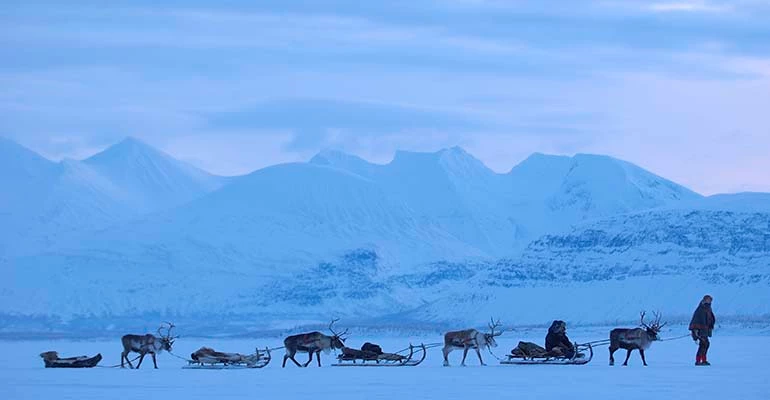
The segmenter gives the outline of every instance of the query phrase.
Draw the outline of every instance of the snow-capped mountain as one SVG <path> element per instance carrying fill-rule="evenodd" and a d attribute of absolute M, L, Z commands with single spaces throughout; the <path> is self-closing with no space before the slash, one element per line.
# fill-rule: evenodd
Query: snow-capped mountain
<path fill-rule="evenodd" d="M 573 225 L 588 220 L 634 211 L 699 199 L 700 195 L 627 162 L 606 156 L 582 154 L 571 157 L 534 154 L 515 167 L 507 174 L 498 174 L 487 168 L 483 163 L 460 148 L 456 147 L 432 153 L 397 152 L 392 162 L 385 165 L 373 164 L 354 156 L 332 151 L 323 152 L 312 159 L 311 163 L 336 167 L 364 176 L 378 183 L 391 195 L 401 199 L 422 218 L 439 223 L 443 229 L 491 255 L 506 256 L 543 234 L 568 229 Z"/>
<path fill-rule="evenodd" d="M 146 319 L 166 315 L 182 318 L 220 318 L 222 323 L 252 319 L 268 322 L 324 319 L 331 314 L 359 321 L 418 323 L 457 323 L 497 316 L 513 323 L 540 323 L 556 317 L 576 322 L 600 322 L 632 319 L 641 308 L 657 309 L 674 318 L 682 318 L 705 291 L 719 297 L 722 314 L 737 316 L 768 315 L 770 194 L 747 194 L 704 197 L 627 162 L 608 157 L 582 154 L 570 157 L 535 154 L 505 174 L 495 173 L 459 147 L 432 153 L 398 152 L 389 164 L 375 164 L 341 152 L 323 151 L 307 163 L 275 165 L 232 180 L 220 188 L 221 180 L 191 168 L 135 140 L 128 140 L 83 162 L 52 163 L 9 144 L 16 164 L 31 176 L 54 176 L 46 185 L 45 199 L 63 205 L 73 220 L 88 210 L 117 222 L 59 234 L 42 250 L 0 257 L 0 270 L 13 278 L 0 283 L 0 321 L 45 316 L 97 323 L 128 318 Z M 154 212 L 115 217 L 122 209 L 112 204 L 126 204 Z"/>
<path fill-rule="evenodd" d="M 183 204 L 221 187 L 224 179 L 212 175 L 190 165 L 175 159 L 135 138 L 127 138 L 121 142 L 83 161 L 83 163 L 89 166 L 122 190 L 126 197 L 125 201 L 140 214 L 167 208 Z"/>
<path fill-rule="evenodd" d="M 213 176 L 175 159 L 135 139 L 129 138 L 84 161 L 66 159 L 57 163 L 45 159 L 33 152 L 7 139 L 0 139 L 0 171 L 4 190 L 0 197 L 0 220 L 5 228 L 1 236 L 0 248 L 7 253 L 27 253 L 37 251 L 55 242 L 70 232 L 98 229 L 149 213 L 177 206 L 195 199 L 222 186 L 223 178 Z"/>

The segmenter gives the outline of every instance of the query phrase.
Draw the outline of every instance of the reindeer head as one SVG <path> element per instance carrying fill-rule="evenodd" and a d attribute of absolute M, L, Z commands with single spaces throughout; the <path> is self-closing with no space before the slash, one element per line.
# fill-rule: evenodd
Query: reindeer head
<path fill-rule="evenodd" d="M 342 349 L 344 346 L 344 342 L 347 338 L 345 336 L 349 330 L 347 329 L 340 333 L 337 332 L 332 329 L 333 324 L 339 320 L 338 318 L 332 320 L 329 326 L 329 330 L 332 334 L 331 343 L 332 348 L 338 349 Z"/>
<path fill-rule="evenodd" d="M 162 349 L 166 351 L 172 351 L 172 346 L 176 338 L 180 336 L 171 336 L 171 330 L 175 327 L 174 323 L 166 322 L 160 326 L 157 331 L 162 345 Z M 163 333 L 161 330 L 165 328 L 167 332 Z"/>
<path fill-rule="evenodd" d="M 640 324 L 645 329 L 647 334 L 651 340 L 659 340 L 658 334 L 659 334 L 661 330 L 667 323 L 661 323 L 661 319 L 662 315 L 658 312 L 654 312 L 654 320 L 650 325 L 646 324 L 644 320 L 646 312 L 642 311 L 640 314 L 641 319 Z"/>
<path fill-rule="evenodd" d="M 490 329 L 490 333 L 484 333 L 484 337 L 489 347 L 498 347 L 496 342 L 495 337 L 499 336 L 503 333 L 502 331 L 496 332 L 496 328 L 500 327 L 501 323 L 499 320 L 495 321 L 492 317 L 488 325 Z"/>

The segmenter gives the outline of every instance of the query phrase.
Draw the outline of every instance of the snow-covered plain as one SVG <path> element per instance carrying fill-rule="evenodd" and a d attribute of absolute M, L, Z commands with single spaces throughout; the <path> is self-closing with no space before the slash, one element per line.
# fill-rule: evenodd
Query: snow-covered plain
<path fill-rule="evenodd" d="M 0 379 L 6 399 L 106 399 L 110 398 L 203 399 L 255 398 L 372 399 L 496 399 L 500 398 L 575 399 L 678 399 L 683 398 L 766 399 L 770 388 L 765 365 L 770 353 L 770 337 L 743 331 L 729 331 L 723 336 L 717 331 L 710 354 L 711 367 L 694 367 L 693 360 L 696 345 L 688 338 L 656 343 L 647 353 L 649 367 L 644 368 L 636 351 L 627 366 L 608 367 L 606 346 L 597 347 L 593 361 L 584 366 L 502 366 L 488 353 L 482 353 L 489 366 L 479 367 L 475 355 L 469 354 L 468 367 L 459 367 L 461 352 L 453 352 L 450 357 L 453 367 L 443 368 L 440 348 L 430 349 L 425 363 L 413 368 L 332 368 L 333 354 L 323 355 L 323 368 L 312 367 L 301 369 L 291 365 L 281 370 L 282 350 L 276 351 L 272 364 L 261 370 L 182 370 L 183 361 L 165 353 L 158 357 L 159 370 L 153 370 L 151 360 L 146 358 L 141 370 L 99 368 L 75 370 L 45 369 L 37 353 L 54 349 L 65 355 L 103 353 L 105 367 L 119 362 L 120 339 L 104 341 L 0 341 L 0 351 L 5 360 L 0 366 Z M 186 356 L 203 345 L 226 351 L 250 352 L 256 346 L 280 347 L 282 339 L 275 337 L 263 339 L 238 339 L 180 338 L 175 346 L 175 354 Z M 542 342 L 542 335 L 531 332 L 505 332 L 494 352 L 501 357 L 520 340 Z M 391 337 L 374 340 L 388 350 L 401 349 L 406 342 L 440 342 L 440 334 L 402 339 Z M 569 333 L 577 341 L 599 340 L 606 336 L 605 328 Z M 348 343 L 353 346 L 360 345 L 364 338 L 353 336 Z M 681 327 L 663 336 L 672 338 L 681 335 Z"/>

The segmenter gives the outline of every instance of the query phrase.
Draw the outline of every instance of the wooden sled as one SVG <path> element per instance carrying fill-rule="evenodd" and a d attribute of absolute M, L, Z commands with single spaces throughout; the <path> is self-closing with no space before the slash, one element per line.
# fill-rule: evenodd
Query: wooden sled
<path fill-rule="evenodd" d="M 210 348 L 203 347 L 190 355 L 192 360 L 188 360 L 188 365 L 182 367 L 185 369 L 254 369 L 263 368 L 269 364 L 271 360 L 271 355 L 270 350 L 266 348 L 263 352 L 257 349 L 255 353 L 246 355 L 238 353 L 228 353 L 218 352 Z"/>
<path fill-rule="evenodd" d="M 40 357 L 44 359 L 45 368 L 90 368 L 94 367 L 102 360 L 102 356 L 100 353 L 92 357 L 84 356 L 64 358 L 60 358 L 57 352 L 53 351 L 49 351 L 40 354 Z"/>
<path fill-rule="evenodd" d="M 593 357 L 593 350 L 591 344 L 575 344 L 575 354 L 571 357 L 566 357 L 546 352 L 535 352 L 528 354 L 517 352 L 514 348 L 513 354 L 507 355 L 505 360 L 500 361 L 500 364 L 507 365 L 583 365 L 589 363 Z"/>
<path fill-rule="evenodd" d="M 348 348 L 346 347 L 342 349 L 342 353 L 337 358 L 338 362 L 331 365 L 339 367 L 344 366 L 367 367 L 394 367 L 417 366 L 426 358 L 426 346 L 423 344 L 416 346 L 410 345 L 408 348 L 395 353 L 377 353 Z"/>

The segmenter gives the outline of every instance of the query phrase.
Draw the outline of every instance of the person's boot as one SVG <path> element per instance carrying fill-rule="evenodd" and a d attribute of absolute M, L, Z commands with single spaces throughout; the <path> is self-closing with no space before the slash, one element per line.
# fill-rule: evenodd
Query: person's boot
<path fill-rule="evenodd" d="M 703 365 L 702 362 L 702 356 L 698 355 L 696 355 L 696 360 L 695 364 L 696 366 L 700 366 Z"/>
<path fill-rule="evenodd" d="M 701 365 L 704 366 L 710 366 L 711 364 L 707 361 L 707 357 L 704 355 L 701 359 Z"/>

